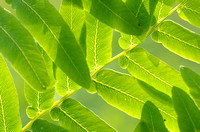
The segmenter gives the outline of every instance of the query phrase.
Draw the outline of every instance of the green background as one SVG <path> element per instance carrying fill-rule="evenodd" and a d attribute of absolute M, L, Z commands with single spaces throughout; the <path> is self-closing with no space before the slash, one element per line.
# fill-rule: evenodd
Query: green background
<path fill-rule="evenodd" d="M 113 107 L 108 105 L 101 97 L 96 94 L 91 94 L 87 93 L 87 91 L 83 89 L 81 89 L 71 97 L 74 98 L 81 102 L 84 105 L 90 109 L 113 127 L 120 132 L 129 132 L 133 131 L 138 122 L 138 119 L 135 119 L 124 113 Z M 200 65 L 190 61 L 182 58 L 171 52 L 163 47 L 162 44 L 157 43 L 151 40 L 151 37 L 148 37 L 140 46 L 146 49 L 148 52 L 157 57 L 172 67 L 177 70 L 179 70 L 179 66 L 182 65 L 186 66 L 192 69 L 196 72 L 200 74 Z M 17 89 L 19 98 L 20 110 L 20 114 L 23 126 L 27 124 L 30 119 L 26 116 L 26 108 L 28 105 L 24 96 L 24 82 L 22 78 L 10 67 L 9 63 L 8 63 L 11 73 L 14 79 L 15 85 Z M 166 19 L 171 19 L 185 27 L 199 34 L 200 34 L 200 30 L 187 22 L 180 19 L 176 12 Z M 114 32 L 112 45 L 113 51 L 113 56 L 114 56 L 122 51 L 124 51 L 119 47 L 118 43 L 118 40 L 120 36 L 120 33 L 116 32 Z M 106 66 L 106 68 L 110 68 L 114 70 L 127 73 L 127 71 L 120 68 L 118 62 L 118 60 L 117 60 Z M 48 0 L 59 10 L 61 2 L 61 0 Z M 12 12 L 14 15 L 14 10 L 12 10 L 10 6 L 5 4 L 5 2 L 1 0 L 0 5 L 5 8 Z M 49 120 L 50 120 L 50 118 L 48 114 L 43 117 Z M 58 100 L 60 98 L 57 94 L 54 100 Z"/>

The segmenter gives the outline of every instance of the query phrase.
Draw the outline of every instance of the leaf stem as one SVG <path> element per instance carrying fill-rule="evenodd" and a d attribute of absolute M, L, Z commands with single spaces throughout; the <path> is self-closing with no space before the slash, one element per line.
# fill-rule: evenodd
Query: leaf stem
<path fill-rule="evenodd" d="M 29 129 L 34 122 L 34 121 L 38 119 L 47 113 L 52 109 L 57 106 L 61 103 L 66 99 L 78 91 L 79 90 L 75 90 L 73 91 L 72 91 L 67 94 L 59 100 L 58 101 L 54 103 L 52 107 L 48 109 L 43 111 L 40 113 L 25 126 L 21 131 L 22 132 L 24 132 Z M 111 59 L 111 60 L 104 65 L 100 66 L 91 73 L 91 77 L 92 77 L 99 71 L 104 67 L 115 60 L 124 55 L 133 49 L 140 44 L 136 44 L 129 47 L 129 48 L 122 52 L 112 58 Z M 156 27 L 170 15 L 185 4 L 187 1 L 188 0 L 184 0 L 184 1 L 171 10 L 168 14 L 169 15 L 167 15 L 156 22 L 149 31 L 146 36 L 146 38 L 154 31 Z"/>

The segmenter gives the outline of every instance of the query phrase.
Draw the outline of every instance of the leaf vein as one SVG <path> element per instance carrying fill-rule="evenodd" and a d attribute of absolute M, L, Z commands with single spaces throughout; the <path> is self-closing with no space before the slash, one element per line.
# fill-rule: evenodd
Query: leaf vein
<path fill-rule="evenodd" d="M 6 132 L 7 130 L 6 123 L 4 110 L 3 105 L 2 99 L 0 94 L 0 102 L 2 114 L 3 121 L 4 131 Z"/>

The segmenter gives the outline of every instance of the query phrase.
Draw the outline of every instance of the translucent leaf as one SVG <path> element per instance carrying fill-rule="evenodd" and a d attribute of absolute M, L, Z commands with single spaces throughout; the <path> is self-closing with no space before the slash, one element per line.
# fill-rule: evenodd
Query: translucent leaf
<path fill-rule="evenodd" d="M 142 111 L 141 119 L 139 124 L 137 126 L 135 130 L 135 132 L 144 132 L 145 129 L 147 129 L 146 132 L 168 132 L 167 128 L 165 126 L 163 118 L 158 109 L 154 104 L 149 101 L 147 101 L 144 105 Z M 143 125 L 144 124 L 146 125 Z"/>
<path fill-rule="evenodd" d="M 127 59 L 120 59 L 120 65 L 123 63 L 127 63 L 127 68 L 130 74 L 136 78 L 145 82 L 152 86 L 156 89 L 170 96 L 171 96 L 171 90 L 173 86 L 178 86 L 185 90 L 186 91 L 188 91 L 187 87 L 184 82 L 179 72 L 178 72 L 163 62 L 157 58 L 153 56 L 147 52 L 142 48 L 133 48 L 135 49 L 131 50 L 129 54 L 124 56 Z"/>
<path fill-rule="evenodd" d="M 172 98 L 174 103 L 174 107 L 176 112 L 178 116 L 178 121 L 179 127 L 181 132 L 196 132 L 200 131 L 200 112 L 199 110 L 192 99 L 191 100 L 190 96 L 185 93 L 185 92 L 178 88 L 174 87 L 172 90 Z"/>
<path fill-rule="evenodd" d="M 196 104 L 200 107 L 200 75 L 199 75 L 190 69 L 186 67 L 182 66 L 181 65 L 180 72 L 181 70 L 181 74 L 185 82 L 189 88 L 190 90 L 191 95 L 192 95 L 195 100 Z"/>
<path fill-rule="evenodd" d="M 162 93 L 157 91 L 152 87 L 149 85 L 130 76 L 125 74 L 121 74 L 110 70 L 103 70 L 99 72 L 98 73 L 95 79 L 97 92 L 107 103 L 136 118 L 140 119 L 142 108 L 144 104 L 146 101 L 150 101 L 154 103 L 159 109 L 164 119 L 166 119 L 166 126 L 172 131 L 177 131 L 178 127 L 176 121 L 176 115 L 174 110 L 173 107 L 171 98 L 165 94 Z"/>
<path fill-rule="evenodd" d="M 35 121 L 34 122 L 31 128 L 33 132 L 69 132 L 67 130 L 61 127 L 51 123 L 45 120 L 41 120 L 39 119 Z"/>
<path fill-rule="evenodd" d="M 158 0 L 158 2 L 156 6 L 155 12 L 154 13 L 154 17 L 155 17 L 153 21 L 154 21 L 153 24 L 156 24 L 154 23 L 168 15 L 169 12 L 171 11 L 175 4 L 175 0 Z"/>
<path fill-rule="evenodd" d="M 26 99 L 30 106 L 36 110 L 37 110 L 37 113 L 39 113 L 43 110 L 45 110 L 49 108 L 53 105 L 54 101 L 55 90 L 53 86 L 49 88 L 45 91 L 43 92 L 39 92 L 33 89 L 27 84 L 25 82 L 25 95 Z M 28 114 L 30 112 L 28 111 L 27 115 L 31 118 L 32 118 L 32 116 Z"/>
<path fill-rule="evenodd" d="M 147 31 L 148 31 L 151 25 L 153 16 L 154 16 L 154 11 L 157 4 L 158 0 L 126 0 L 125 4 L 127 5 L 134 15 L 135 15 L 139 22 L 139 26 L 141 27 L 142 31 L 142 32 L 139 36 L 129 35 L 122 33 L 121 34 L 122 36 L 119 41 L 120 47 L 124 49 L 128 49 L 129 47 L 130 46 L 141 43 L 145 40 Z"/>
<path fill-rule="evenodd" d="M 81 36 L 85 20 L 85 13 L 83 9 L 82 1 L 80 0 L 63 0 L 61 6 L 60 13 L 65 21 L 69 26 L 72 32 L 73 32 L 76 39 L 79 43 L 81 47 L 85 45 L 85 41 L 81 41 Z"/>
<path fill-rule="evenodd" d="M 113 33 L 113 29 L 104 24 L 100 22 L 100 21 L 89 14 L 87 12 L 86 16 L 87 38 L 86 40 L 87 44 L 87 60 L 89 67 L 90 71 L 92 71 L 99 67 L 100 66 L 106 64 L 111 58 L 112 54 L 112 50 L 111 46 Z"/>
<path fill-rule="evenodd" d="M 199 9 L 200 5 L 200 1 L 198 0 L 187 0 L 187 1 L 182 7 L 177 10 L 178 13 L 181 18 L 191 23 L 191 24 L 200 28 L 200 7 Z"/>
<path fill-rule="evenodd" d="M 56 73 L 56 82 L 57 80 L 56 85 L 56 89 L 57 93 L 61 96 L 65 96 L 66 94 L 72 90 L 77 90 L 81 88 L 81 86 L 80 86 L 73 81 L 59 68 L 57 68 Z"/>
<path fill-rule="evenodd" d="M 18 132 L 20 131 L 22 127 L 19 112 L 19 106 L 17 93 L 14 85 L 12 77 L 9 71 L 5 62 L 1 56 L 0 57 L 0 95 L 0 131 L 3 132 L 8 132 L 6 131 L 13 132 Z"/>
<path fill-rule="evenodd" d="M 115 130 L 103 121 L 101 119 L 88 109 L 80 104 L 80 103 L 72 99 L 67 99 L 61 104 L 62 105 L 51 110 L 51 115 L 53 119 L 58 120 L 61 125 L 61 126 L 70 131 L 76 131 L 80 132 L 91 131 L 104 131 L 106 132 L 115 131 Z"/>
<path fill-rule="evenodd" d="M 82 3 L 86 6 L 84 8 L 91 14 L 101 21 L 102 22 L 112 27 L 113 28 L 118 30 L 127 34 L 132 34 L 137 35 L 141 34 L 141 30 L 139 26 L 137 25 L 139 24 L 137 19 L 134 15 L 126 6 L 121 0 L 83 0 L 84 2 Z"/>
<path fill-rule="evenodd" d="M 28 31 L 20 24 L 16 18 L 6 11 L 0 7 L 0 37 L 1 35 L 0 44 L 0 51 L 7 60 L 11 63 L 14 68 L 25 80 L 30 86 L 37 90 L 45 90 L 48 86 L 50 83 L 49 74 L 48 76 L 47 70 L 45 66 L 45 64 L 37 48 L 33 38 L 32 37 Z"/>
<path fill-rule="evenodd" d="M 77 83 L 84 87 L 89 87 L 90 85 L 90 81 L 91 81 L 89 73 L 89 69 L 86 63 L 85 56 L 69 27 L 65 22 L 61 16 L 51 4 L 46 0 L 16 0 L 18 1 L 13 1 L 13 3 L 16 8 L 16 13 L 18 17 L 20 20 L 32 34 L 41 46 L 55 63 L 73 80 Z"/>
<path fill-rule="evenodd" d="M 163 43 L 163 45 L 171 51 L 187 59 L 200 63 L 200 55 L 199 57 L 200 51 L 200 35 L 196 34 L 193 32 L 189 31 L 189 30 L 184 28 L 178 24 L 174 23 L 176 22 L 168 21 L 166 21 L 162 23 L 158 28 L 152 35 L 153 40 Z"/>

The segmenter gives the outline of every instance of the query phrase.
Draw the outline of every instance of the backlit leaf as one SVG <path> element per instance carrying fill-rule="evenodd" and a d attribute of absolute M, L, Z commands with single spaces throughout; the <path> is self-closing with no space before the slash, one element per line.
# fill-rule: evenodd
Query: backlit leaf
<path fill-rule="evenodd" d="M 85 107 L 83 106 L 78 102 L 72 99 L 66 99 L 59 107 L 55 107 L 52 111 L 51 109 L 51 115 L 53 119 L 58 120 L 61 125 L 61 126 L 70 131 L 84 132 L 87 131 L 97 131 L 114 132 L 115 130 L 103 121 L 96 115 L 91 111 Z"/>
<path fill-rule="evenodd" d="M 191 100 L 190 96 L 185 93 L 185 92 L 178 88 L 174 87 L 172 90 L 172 98 L 174 103 L 174 107 L 176 112 L 178 116 L 178 121 L 179 127 L 181 132 L 188 132 L 188 131 L 192 132 L 196 132 L 200 131 L 200 112 L 199 110 L 192 99 Z"/>
<path fill-rule="evenodd" d="M 200 63 L 200 56 L 197 54 L 200 54 L 200 35 L 196 34 L 174 22 L 170 21 L 164 21 L 152 35 L 153 40 L 160 42 L 167 48 L 171 51 L 187 59 Z"/>
<path fill-rule="evenodd" d="M 188 91 L 187 87 L 184 82 L 179 72 L 178 72 L 163 62 L 157 58 L 153 56 L 147 52 L 142 48 L 133 48 L 135 49 L 131 50 L 129 54 L 123 56 L 127 59 L 120 59 L 120 65 L 125 68 L 127 65 L 127 68 L 130 74 L 136 78 L 145 82 L 152 86 L 158 90 L 170 96 L 171 96 L 171 90 L 173 86 L 178 86 L 185 90 L 186 91 Z"/>
<path fill-rule="evenodd" d="M 20 131 L 22 127 L 19 112 L 19 106 L 17 93 L 14 85 L 12 77 L 9 71 L 5 62 L 1 56 L 0 57 L 0 131 L 3 132 L 20 132 Z"/>
<path fill-rule="evenodd" d="M 14 68 L 25 80 L 30 86 L 37 90 L 45 90 L 48 86 L 50 83 L 49 74 L 48 76 L 47 70 L 45 66 L 45 64 L 37 48 L 33 38 L 32 37 L 28 31 L 20 24 L 16 18 L 6 11 L 0 7 L 0 38 L 1 36 L 0 43 L 0 51 L 7 60 L 11 63 Z"/>
<path fill-rule="evenodd" d="M 16 0 L 18 1 L 13 1 L 13 3 L 16 8 L 16 13 L 18 17 L 20 20 L 32 34 L 41 46 L 55 63 L 73 80 L 77 83 L 86 88 L 90 86 L 90 81 L 91 81 L 88 67 L 86 63 L 85 56 L 82 50 L 76 40 L 68 25 L 65 22 L 61 16 L 53 6 L 46 0 Z"/>
<path fill-rule="evenodd" d="M 142 108 L 144 104 L 146 101 L 150 101 L 154 103 L 159 109 L 164 119 L 166 119 L 166 126 L 172 131 L 177 131 L 178 127 L 176 121 L 176 115 L 174 110 L 173 107 L 171 98 L 165 94 L 155 90 L 154 88 L 149 85 L 130 76 L 125 74 L 121 74 L 110 70 L 103 70 L 99 72 L 98 73 L 95 79 L 97 92 L 107 103 L 136 118 L 140 119 L 141 115 Z"/>
<path fill-rule="evenodd" d="M 185 82 L 189 88 L 190 90 L 191 95 L 192 95 L 195 100 L 196 104 L 200 107 L 200 75 L 199 75 L 190 69 L 186 67 L 182 66 L 181 65 L 180 72 L 181 70 L 181 74 Z"/>

